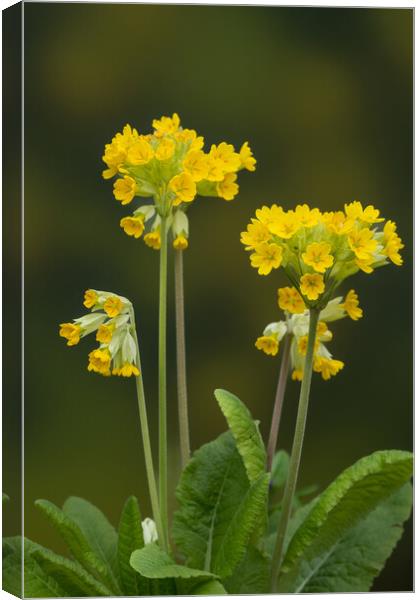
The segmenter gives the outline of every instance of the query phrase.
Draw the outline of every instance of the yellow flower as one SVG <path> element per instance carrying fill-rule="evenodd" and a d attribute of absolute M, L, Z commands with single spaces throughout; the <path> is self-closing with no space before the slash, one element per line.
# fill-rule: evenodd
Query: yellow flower
<path fill-rule="evenodd" d="M 364 272 L 368 274 L 372 273 L 373 272 L 373 268 L 371 265 L 373 264 L 374 260 L 372 256 L 368 258 L 364 259 L 360 259 L 356 258 L 355 261 L 356 266 Z"/>
<path fill-rule="evenodd" d="M 261 275 L 268 275 L 273 268 L 278 268 L 281 264 L 283 256 L 283 251 L 281 247 L 272 243 L 263 242 L 256 247 L 254 253 L 250 255 L 251 264 L 254 268 L 258 268 L 258 273 Z"/>
<path fill-rule="evenodd" d="M 159 229 L 146 234 L 144 237 L 144 241 L 146 245 L 156 250 L 159 250 L 161 246 L 161 238 Z"/>
<path fill-rule="evenodd" d="M 278 289 L 278 304 L 280 308 L 294 314 L 302 314 L 305 310 L 305 305 L 304 301 L 298 291 L 293 287 L 284 287 Z"/>
<path fill-rule="evenodd" d="M 399 251 L 405 247 L 401 239 L 396 232 L 396 224 L 391 221 L 387 221 L 384 227 L 383 232 L 384 241 L 385 245 L 383 251 L 383 252 L 392 262 L 398 266 L 400 266 L 404 263 Z"/>
<path fill-rule="evenodd" d="M 349 245 L 352 251 L 353 251 L 357 258 L 363 261 L 371 259 L 371 258 L 377 247 L 377 240 L 373 238 L 373 233 L 369 228 L 364 228 L 360 230 L 353 229 L 348 235 L 348 239 Z"/>
<path fill-rule="evenodd" d="M 97 293 L 93 290 L 89 289 L 89 290 L 85 291 L 84 297 L 84 301 L 83 303 L 85 307 L 89 309 L 93 307 L 97 302 L 98 301 L 98 297 Z"/>
<path fill-rule="evenodd" d="M 228 201 L 232 200 L 237 194 L 239 190 L 239 186 L 236 182 L 238 176 L 234 173 L 226 173 L 223 180 L 219 183 L 217 183 L 216 187 L 218 195 L 224 199 Z"/>
<path fill-rule="evenodd" d="M 116 200 L 121 201 L 122 205 L 126 205 L 132 201 L 135 195 L 136 189 L 136 182 L 131 176 L 126 175 L 122 178 L 117 179 L 114 183 L 114 195 Z"/>
<path fill-rule="evenodd" d="M 288 213 L 284 213 L 280 215 L 273 223 L 269 225 L 269 230 L 274 234 L 281 238 L 286 239 L 290 239 L 297 231 L 300 227 L 300 223 L 293 211 L 289 211 Z"/>
<path fill-rule="evenodd" d="M 167 134 L 174 134 L 178 129 L 180 125 L 180 119 L 177 113 L 173 113 L 172 117 L 162 116 L 161 119 L 154 119 L 152 123 L 155 130 L 155 137 L 161 137 Z"/>
<path fill-rule="evenodd" d="M 359 201 L 355 201 L 349 204 L 345 204 L 344 208 L 347 216 L 355 221 L 357 219 L 363 222 L 371 224 L 380 222 L 384 220 L 383 218 L 379 218 L 380 211 L 376 209 L 371 205 L 370 205 L 363 209 L 362 205 Z"/>
<path fill-rule="evenodd" d="M 343 304 L 341 305 L 347 313 L 352 320 L 356 320 L 360 319 L 363 315 L 363 310 L 359 306 L 359 300 L 357 295 L 352 288 L 347 294 Z"/>
<path fill-rule="evenodd" d="M 155 154 L 156 159 L 162 161 L 170 159 L 173 155 L 175 151 L 175 143 L 171 139 L 165 138 L 160 142 Z"/>
<path fill-rule="evenodd" d="M 144 218 L 138 217 L 125 217 L 120 220 L 120 225 L 123 229 L 126 234 L 130 236 L 134 236 L 136 239 L 140 238 L 144 230 Z"/>
<path fill-rule="evenodd" d="M 103 324 L 101 325 L 100 325 L 97 331 L 96 338 L 97 341 L 103 344 L 109 344 L 111 341 L 114 328 L 113 324 L 109 325 Z"/>
<path fill-rule="evenodd" d="M 60 328 L 59 335 L 64 338 L 68 340 L 67 343 L 68 346 L 73 346 L 78 344 L 80 340 L 81 330 L 80 326 L 72 323 L 61 323 Z"/>
<path fill-rule="evenodd" d="M 170 180 L 169 185 L 170 190 L 176 194 L 176 197 L 172 204 L 176 206 L 183 202 L 190 202 L 194 200 L 196 193 L 196 185 L 190 173 L 186 172 L 183 172 L 175 176 Z"/>
<path fill-rule="evenodd" d="M 188 246 L 188 240 L 184 235 L 180 234 L 174 239 L 173 243 L 173 247 L 177 250 L 185 250 Z"/>
<path fill-rule="evenodd" d="M 208 174 L 209 166 L 208 159 L 204 152 L 201 151 L 201 150 L 189 151 L 184 160 L 183 165 L 185 171 L 189 173 L 194 181 L 196 182 L 206 178 Z"/>
<path fill-rule="evenodd" d="M 267 227 L 274 223 L 281 218 L 285 214 L 283 208 L 274 204 L 270 207 L 264 206 L 256 210 L 256 215 L 257 219 Z"/>
<path fill-rule="evenodd" d="M 295 214 L 296 218 L 300 225 L 307 227 L 312 227 L 316 225 L 320 219 L 321 214 L 318 208 L 312 209 L 306 204 L 301 205 L 297 205 L 295 210 Z"/>
<path fill-rule="evenodd" d="M 251 219 L 251 223 L 247 227 L 247 231 L 241 233 L 241 243 L 245 245 L 247 250 L 255 248 L 260 244 L 267 241 L 272 237 L 267 227 L 257 219 Z"/>
<path fill-rule="evenodd" d="M 244 142 L 240 150 L 239 155 L 241 163 L 241 166 L 250 171 L 255 171 L 256 160 L 253 156 L 252 152 L 249 146 L 248 142 Z"/>
<path fill-rule="evenodd" d="M 223 142 L 216 146 L 213 144 L 210 151 L 209 155 L 211 159 L 221 166 L 224 173 L 229 172 L 234 172 L 238 170 L 241 164 L 241 160 L 239 154 L 236 153 L 233 145 Z"/>
<path fill-rule="evenodd" d="M 314 360 L 313 369 L 316 372 L 321 373 L 323 380 L 329 380 L 332 376 L 336 375 L 339 371 L 343 369 L 344 365 L 342 361 L 334 359 L 327 358 L 319 356 L 315 356 Z"/>
<path fill-rule="evenodd" d="M 326 242 L 313 242 L 306 247 L 306 252 L 302 253 L 302 258 L 306 265 L 310 266 L 319 273 L 324 273 L 327 269 L 331 267 L 334 261 L 334 257 L 330 254 L 331 250 L 331 245 Z"/>
<path fill-rule="evenodd" d="M 225 172 L 223 168 L 223 163 L 217 160 L 209 155 L 207 161 L 208 159 L 208 167 L 207 180 L 214 182 L 218 182 L 223 180 Z"/>
<path fill-rule="evenodd" d="M 177 141 L 182 143 L 189 144 L 189 150 L 200 150 L 204 145 L 204 139 L 202 136 L 198 136 L 196 131 L 192 129 L 181 129 L 177 131 L 174 135 Z"/>
<path fill-rule="evenodd" d="M 330 231 L 338 235 L 348 234 L 354 226 L 354 220 L 347 217 L 343 211 L 337 211 L 333 212 L 327 212 L 322 215 L 322 219 L 325 224 Z"/>
<path fill-rule="evenodd" d="M 275 356 L 278 352 L 279 344 L 275 336 L 261 336 L 256 340 L 255 345 L 257 349 L 261 350 L 268 355 Z"/>
<path fill-rule="evenodd" d="M 128 162 L 134 165 L 143 165 L 148 163 L 152 160 L 154 156 L 154 152 L 152 147 L 148 141 L 142 138 L 140 138 L 128 151 L 127 158 Z"/>
<path fill-rule="evenodd" d="M 303 377 L 303 370 L 299 369 L 295 369 L 292 373 L 292 380 L 297 381 L 302 381 Z"/>
<path fill-rule="evenodd" d="M 325 291 L 325 286 L 322 275 L 318 274 L 304 274 L 300 279 L 300 289 L 301 293 L 307 297 L 309 301 L 317 300 L 320 295 Z"/>
<path fill-rule="evenodd" d="M 118 296 L 109 296 L 105 302 L 103 307 L 108 317 L 112 318 L 118 316 L 121 312 L 124 307 L 123 303 Z"/>
<path fill-rule="evenodd" d="M 124 363 L 122 367 L 117 367 L 113 369 L 112 374 L 115 375 L 126 377 L 130 377 L 132 375 L 139 376 L 140 372 L 136 365 L 128 363 Z"/>
<path fill-rule="evenodd" d="M 108 377 L 111 374 L 110 369 L 111 360 L 111 356 L 108 349 L 96 349 L 88 354 L 89 360 L 88 367 L 88 371 L 93 371 Z"/>

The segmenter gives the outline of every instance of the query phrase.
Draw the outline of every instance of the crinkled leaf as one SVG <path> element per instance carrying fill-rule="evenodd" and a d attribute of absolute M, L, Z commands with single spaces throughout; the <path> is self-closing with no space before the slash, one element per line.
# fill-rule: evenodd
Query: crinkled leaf
<path fill-rule="evenodd" d="M 37 598 L 46 597 L 57 597 L 66 595 L 66 590 L 62 589 L 54 579 L 44 572 L 35 560 L 31 557 L 31 552 L 42 547 L 24 537 L 24 568 L 25 596 Z M 3 589 L 13 595 L 22 597 L 22 538 L 18 536 L 3 539 L 3 561 L 2 565 L 3 583 Z"/>
<path fill-rule="evenodd" d="M 148 581 L 137 573 L 130 565 L 130 559 L 131 555 L 134 551 L 143 547 L 144 543 L 140 509 L 136 496 L 130 496 L 125 503 L 120 520 L 118 534 L 118 559 L 121 579 L 123 590 L 126 595 L 132 595 L 141 596 L 150 595 L 150 586 Z"/>
<path fill-rule="evenodd" d="M 228 593 L 233 594 L 264 594 L 269 593 L 270 571 L 270 560 L 268 555 L 253 547 L 249 547 L 243 559 L 238 565 L 230 577 L 223 581 L 225 587 Z"/>
<path fill-rule="evenodd" d="M 106 586 L 110 588 L 114 594 L 118 594 L 119 592 L 114 583 L 114 577 L 110 575 L 107 565 L 99 559 L 79 525 L 54 504 L 46 500 L 37 500 L 35 504 L 49 520 L 58 531 L 68 546 L 73 556 L 92 576 L 102 582 Z"/>
<path fill-rule="evenodd" d="M 313 593 L 326 592 L 365 592 L 369 591 L 375 578 L 381 571 L 403 533 L 403 523 L 410 517 L 412 502 L 412 485 L 408 483 L 383 502 L 331 549 L 331 552 L 323 556 L 321 561 L 317 560 L 308 565 L 296 592 Z"/>
<path fill-rule="evenodd" d="M 267 499 L 269 474 L 262 475 L 254 484 L 250 485 L 247 474 L 231 433 L 226 432 L 213 441 L 201 447 L 194 455 L 183 472 L 177 490 L 177 498 L 180 508 L 175 514 L 173 525 L 173 538 L 179 549 L 185 555 L 188 566 L 213 572 L 222 577 L 228 577 L 245 554 L 246 548 L 251 536 L 265 518 Z"/>
<path fill-rule="evenodd" d="M 104 564 L 108 574 L 107 581 L 112 582 L 112 588 L 121 593 L 118 582 L 117 544 L 118 540 L 118 536 L 116 531 L 102 512 L 95 506 L 83 498 L 77 497 L 69 497 L 65 502 L 63 506 L 63 512 L 80 527 L 91 548 L 100 562 Z"/>
<path fill-rule="evenodd" d="M 237 449 L 243 460 L 250 482 L 252 483 L 259 479 L 266 470 L 266 451 L 257 424 L 253 419 L 248 409 L 241 401 L 241 400 L 229 392 L 218 388 L 215 392 L 215 396 L 224 415 L 235 440 Z"/>
<path fill-rule="evenodd" d="M 381 503 L 410 479 L 412 472 L 412 456 L 410 452 L 396 451 L 380 451 L 363 458 L 342 473 L 321 495 L 291 540 L 283 564 L 279 581 L 278 591 L 292 591 L 302 588 L 302 578 L 306 579 L 307 564 L 311 565 L 311 570 L 318 561 L 322 561 L 345 536 L 364 519 Z"/>
<path fill-rule="evenodd" d="M 200 583 L 204 583 L 217 577 L 212 573 L 187 567 L 183 565 L 176 564 L 169 556 L 155 544 L 152 543 L 139 550 L 134 551 L 130 560 L 130 565 L 143 577 L 156 580 L 162 580 L 173 579 L 178 593 L 185 594 L 189 594 L 192 587 L 196 587 Z"/>
<path fill-rule="evenodd" d="M 54 579 L 66 592 L 70 596 L 112 596 L 111 590 L 105 586 L 86 571 L 79 563 L 61 556 L 45 548 L 40 548 L 33 551 L 31 555 L 45 573 Z"/>

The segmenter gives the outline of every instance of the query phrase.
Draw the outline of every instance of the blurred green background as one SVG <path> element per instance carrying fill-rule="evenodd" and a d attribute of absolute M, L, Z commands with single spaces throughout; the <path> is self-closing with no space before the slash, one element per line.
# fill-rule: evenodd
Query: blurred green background
<path fill-rule="evenodd" d="M 412 12 L 408 10 L 25 3 L 25 349 L 26 369 L 25 428 L 25 535 L 62 551 L 58 537 L 32 505 L 40 496 L 61 504 L 68 495 L 80 495 L 97 504 L 116 525 L 124 499 L 133 492 L 140 498 L 144 515 L 150 514 L 138 423 L 134 381 L 99 377 L 86 372 L 87 355 L 94 342 L 88 339 L 70 350 L 58 336 L 58 323 L 83 315 L 82 292 L 90 287 L 118 292 L 134 301 L 138 321 L 147 396 L 154 434 L 157 426 L 157 332 L 158 254 L 121 232 L 118 219 L 132 211 L 113 200 L 111 183 L 101 179 L 103 145 L 127 122 L 147 133 L 154 117 L 179 112 L 184 126 L 197 129 L 209 143 L 226 140 L 238 146 L 248 139 L 258 161 L 256 172 L 240 174 L 240 194 L 231 204 L 217 199 L 198 199 L 190 210 L 190 247 L 185 256 L 186 316 L 191 428 L 194 449 L 226 429 L 212 393 L 219 386 L 238 394 L 261 423 L 262 434 L 267 437 L 279 362 L 254 349 L 254 340 L 268 322 L 281 318 L 276 303 L 276 288 L 286 283 L 279 272 L 263 278 L 252 268 L 238 238 L 257 206 L 278 202 L 288 209 L 303 201 L 329 211 L 355 199 L 376 205 L 385 216 L 396 221 L 405 245 L 403 267 L 388 266 L 370 276 L 360 273 L 344 286 L 356 288 L 366 315 L 357 323 L 347 320 L 334 325 L 333 355 L 346 363 L 344 371 L 328 383 L 315 376 L 300 482 L 326 486 L 340 471 L 365 454 L 384 448 L 412 449 Z M 375 585 L 376 590 L 412 590 L 412 543 L 410 522 L 402 542 Z M 173 283 L 170 276 L 168 374 L 171 490 L 178 475 Z M 290 381 L 279 444 L 290 449 L 296 409 L 298 384 Z M 12 513 L 4 534 L 15 534 L 18 524 Z"/>

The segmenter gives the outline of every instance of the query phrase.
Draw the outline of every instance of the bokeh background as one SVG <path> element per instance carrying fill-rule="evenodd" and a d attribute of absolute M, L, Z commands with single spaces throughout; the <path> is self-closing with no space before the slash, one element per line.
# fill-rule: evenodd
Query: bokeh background
<path fill-rule="evenodd" d="M 335 324 L 331 351 L 346 363 L 344 371 L 328 383 L 315 376 L 300 480 L 302 485 L 316 483 L 324 487 L 353 461 L 377 449 L 412 448 L 412 14 L 409 10 L 27 3 L 25 7 L 25 323 L 26 394 L 25 401 L 25 535 L 63 551 L 59 538 L 33 506 L 34 500 L 43 496 L 61 505 L 68 495 L 80 495 L 97 504 L 116 526 L 124 499 L 133 492 L 140 498 L 144 514 L 150 514 L 133 382 L 87 374 L 86 362 L 93 340 L 69 349 L 58 335 L 58 323 L 83 314 L 82 293 L 88 287 L 117 291 L 135 302 L 151 423 L 157 433 L 157 342 L 158 254 L 121 232 L 118 220 L 131 211 L 113 200 L 111 183 L 101 179 L 103 145 L 127 122 L 147 132 L 154 117 L 178 111 L 185 126 L 195 128 L 211 143 L 226 140 L 238 146 L 248 139 L 258 161 L 257 172 L 240 174 L 241 193 L 231 204 L 217 199 L 198 199 L 190 209 L 191 245 L 185 255 L 186 316 L 191 427 L 194 449 L 226 429 L 212 393 L 219 386 L 238 394 L 260 421 L 263 435 L 267 437 L 279 361 L 255 350 L 253 341 L 267 323 L 280 318 L 275 289 L 286 282 L 280 274 L 258 277 L 238 239 L 255 208 L 276 202 L 288 208 L 304 201 L 329 211 L 355 199 L 378 206 L 385 216 L 396 221 L 405 245 L 404 266 L 379 269 L 371 277 L 361 273 L 344 286 L 356 288 L 366 315 L 360 322 L 344 321 Z M 409 523 L 403 540 L 375 585 L 376 590 L 412 590 L 412 537 Z M 173 280 L 169 278 L 169 417 L 171 490 L 178 475 Z M 280 436 L 280 446 L 290 450 L 299 386 L 290 381 Z M 11 502 L 5 534 L 14 534 L 18 527 Z"/>

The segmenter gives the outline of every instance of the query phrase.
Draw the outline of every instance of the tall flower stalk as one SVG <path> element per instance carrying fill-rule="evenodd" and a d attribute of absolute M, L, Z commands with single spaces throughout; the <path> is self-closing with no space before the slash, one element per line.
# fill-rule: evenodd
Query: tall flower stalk
<path fill-rule="evenodd" d="M 307 417 L 309 402 L 313 361 L 317 327 L 319 316 L 319 310 L 311 308 L 307 349 L 305 360 L 303 378 L 301 386 L 297 418 L 288 474 L 282 504 L 282 508 L 273 555 L 272 564 L 271 589 L 272 593 L 276 591 L 277 582 L 284 553 L 286 535 L 292 508 L 293 498 L 295 493 L 299 470 Z"/>
<path fill-rule="evenodd" d="M 287 385 L 288 375 L 290 363 L 290 347 L 292 339 L 290 334 L 286 334 L 285 339 L 283 344 L 282 357 L 274 405 L 268 444 L 267 449 L 267 470 L 271 472 L 273 460 L 277 445 L 280 423 L 284 402 L 284 398 Z"/>
<path fill-rule="evenodd" d="M 135 322 L 134 310 L 131 307 L 130 311 L 133 328 L 133 335 L 137 349 L 137 358 L 136 363 L 140 374 L 136 378 L 136 386 L 139 410 L 140 424 L 142 435 L 146 469 L 150 499 L 152 508 L 153 517 L 156 525 L 158 536 L 158 540 L 164 550 L 168 550 L 167 538 L 164 532 L 162 518 L 159 505 L 158 494 L 154 470 L 152 454 L 148 421 L 143 382 L 141 364 L 140 352 Z"/>
<path fill-rule="evenodd" d="M 167 546 L 168 532 L 167 471 L 167 404 L 166 359 L 167 317 L 167 247 L 166 218 L 164 215 L 161 222 L 163 234 L 161 238 L 159 278 L 159 333 L 158 362 L 158 392 L 159 414 L 159 500 L 161 511 L 164 541 L 165 546 Z"/>
<path fill-rule="evenodd" d="M 177 368 L 178 409 L 180 444 L 181 461 L 182 469 L 186 466 L 190 456 L 190 440 L 188 410 L 188 398 L 187 387 L 186 364 L 185 327 L 184 293 L 183 270 L 183 250 L 175 250 L 174 264 L 175 282 L 175 304 L 176 326 L 176 346 Z"/>

